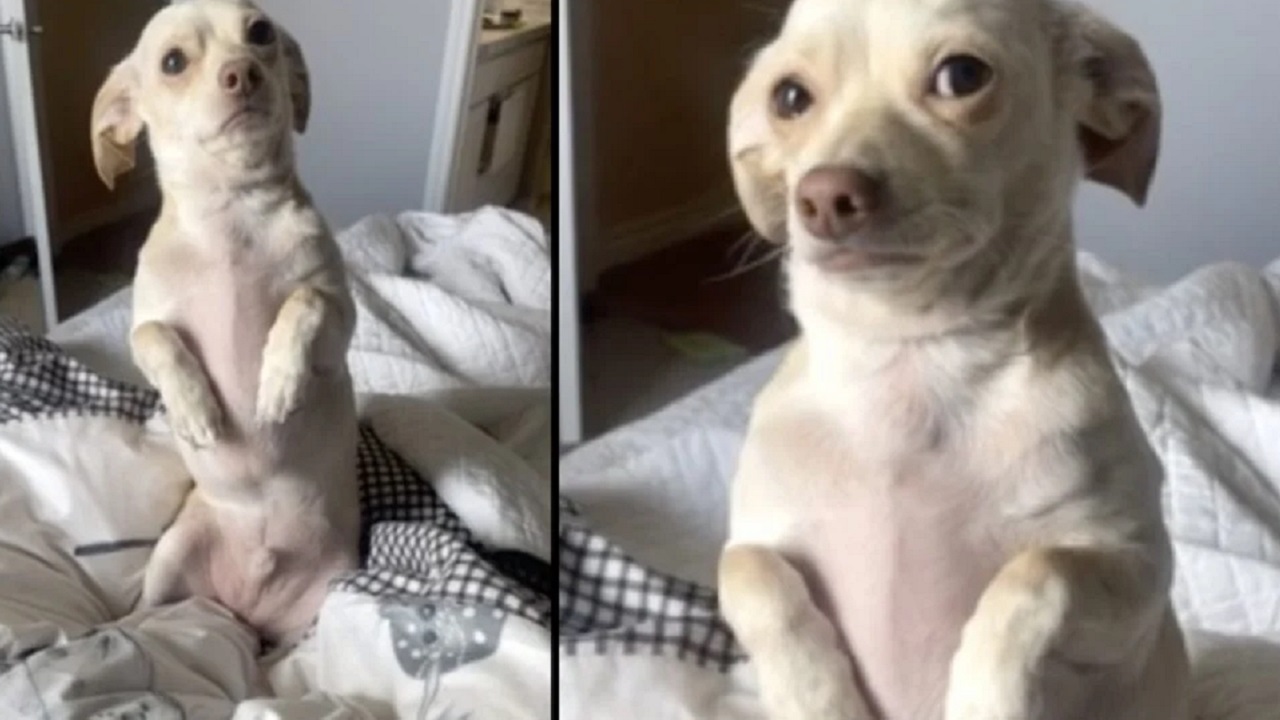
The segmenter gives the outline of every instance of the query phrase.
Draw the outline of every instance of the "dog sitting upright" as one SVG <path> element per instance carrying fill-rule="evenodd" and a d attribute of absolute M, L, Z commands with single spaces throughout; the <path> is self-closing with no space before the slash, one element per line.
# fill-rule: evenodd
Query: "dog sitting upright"
<path fill-rule="evenodd" d="M 795 0 L 778 37 L 757 56 L 732 103 L 728 145 L 737 189 L 752 225 L 769 240 L 786 243 L 790 300 L 803 332 L 756 402 L 731 494 L 730 536 L 720 563 L 722 611 L 754 663 L 764 706 L 773 720 L 1186 720 L 1188 661 L 1169 599 L 1173 554 L 1161 510 L 1162 470 L 1137 420 L 1076 279 L 1071 218 L 1073 191 L 1082 174 L 1144 203 L 1159 153 L 1160 106 L 1154 75 L 1136 41 L 1086 9 L 1054 0 Z"/>
<path fill-rule="evenodd" d="M 160 394 L 195 487 L 172 526 L 161 537 L 145 573 L 141 604 L 149 606 L 195 595 L 217 599 L 271 641 L 289 641 L 310 626 L 333 576 L 358 565 L 360 521 L 356 467 L 357 421 L 346 355 L 356 316 L 339 249 L 295 173 L 292 130 L 303 131 L 309 114 L 309 78 L 298 44 L 251 3 L 233 0 L 193 0 L 166 7 L 151 20 L 131 54 L 113 69 L 93 104 L 92 141 L 99 174 L 108 185 L 135 164 L 135 144 L 144 126 L 157 165 L 163 197 L 161 212 L 140 254 L 133 290 L 132 352 L 136 365 Z"/>

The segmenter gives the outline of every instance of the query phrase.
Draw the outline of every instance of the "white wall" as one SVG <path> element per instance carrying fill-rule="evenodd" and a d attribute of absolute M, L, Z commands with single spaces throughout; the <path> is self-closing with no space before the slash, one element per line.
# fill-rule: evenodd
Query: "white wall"
<path fill-rule="evenodd" d="M 450 3 L 458 0 L 259 0 L 260 5 L 297 38 L 307 59 L 314 87 L 310 127 L 297 146 L 303 180 L 336 231 L 371 213 L 420 209 L 423 203 L 427 162 Z"/>
<path fill-rule="evenodd" d="M 1274 48 L 1280 21 L 1280 3 L 1275 0 L 1087 0 L 1143 43 L 1160 81 L 1164 104 L 1164 145 L 1148 208 L 1136 210 L 1120 195 L 1094 186 L 1085 186 L 1078 205 L 1077 239 L 1082 247 L 1125 269 L 1153 280 L 1169 280 L 1207 262 L 1230 258 L 1259 266 L 1280 256 L 1280 69 Z"/>

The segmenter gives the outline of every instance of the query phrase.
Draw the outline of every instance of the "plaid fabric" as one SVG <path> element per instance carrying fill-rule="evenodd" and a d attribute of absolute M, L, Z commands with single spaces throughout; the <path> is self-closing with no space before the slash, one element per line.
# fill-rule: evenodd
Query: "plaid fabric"
<path fill-rule="evenodd" d="M 477 544 L 457 517 L 413 468 L 378 440 L 371 428 L 362 427 L 358 457 L 363 521 L 367 554 L 362 572 L 337 581 L 336 589 L 385 597 L 413 596 L 419 598 L 450 600 L 465 605 L 481 605 L 498 608 L 549 628 L 551 623 L 551 601 L 545 587 L 552 573 L 549 565 L 524 553 L 491 550 Z M 535 581 L 522 580 L 519 574 L 502 572 L 501 566 L 511 562 L 511 557 L 517 557 Z"/>
<path fill-rule="evenodd" d="M 725 672 L 746 658 L 719 612 L 715 591 L 650 570 L 632 559 L 606 538 L 588 529 L 573 504 L 562 498 L 559 542 L 560 647 L 569 656 L 587 653 L 667 656 Z"/>
<path fill-rule="evenodd" d="M 412 596 L 425 599 L 446 599 L 462 604 L 494 607 L 548 627 L 552 624 L 549 585 L 554 577 L 550 565 L 525 553 L 492 550 L 481 546 L 431 487 L 412 467 L 384 445 L 370 428 L 362 426 L 358 456 L 358 472 L 361 489 L 365 561 L 361 572 L 335 581 L 335 588 L 379 596 Z M 72 358 L 52 342 L 36 336 L 11 321 L 0 319 L 0 423 L 67 415 L 107 416 L 142 423 L 162 409 L 156 392 L 103 378 Z"/>
<path fill-rule="evenodd" d="M 14 321 L 0 318 L 0 424 L 41 417 L 98 415 L 145 423 L 160 407 L 158 395 L 154 391 L 101 377 L 69 357 L 54 343 L 34 335 Z"/>

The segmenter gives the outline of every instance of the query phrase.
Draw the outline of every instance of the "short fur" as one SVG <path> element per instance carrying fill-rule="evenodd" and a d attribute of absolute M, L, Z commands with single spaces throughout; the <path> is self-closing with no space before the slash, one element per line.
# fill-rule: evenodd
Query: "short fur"
<path fill-rule="evenodd" d="M 357 565 L 360 524 L 355 464 L 358 433 L 352 385 L 345 358 L 356 317 L 337 243 L 296 175 L 292 131 L 304 130 L 311 105 L 308 73 L 299 45 L 277 25 L 270 42 L 256 45 L 246 41 L 249 24 L 266 17 L 251 2 L 236 0 L 190 0 L 163 9 L 150 21 L 133 52 L 111 71 L 94 104 L 91 133 L 97 170 L 107 185 L 134 166 L 135 146 L 144 127 L 157 164 L 163 198 L 161 211 L 142 250 L 134 283 L 131 345 L 135 363 L 159 393 L 196 486 L 172 526 L 162 536 L 148 566 L 140 603 L 146 607 L 195 595 L 217 599 L 274 642 L 294 639 L 313 622 L 330 578 Z M 179 73 L 162 72 L 162 57 L 176 49 L 187 58 Z M 238 90 L 224 85 L 232 72 L 240 72 Z"/>
<path fill-rule="evenodd" d="M 1154 74 L 1136 41 L 1083 7 L 1054 0 L 795 0 L 779 36 L 757 56 L 732 101 L 728 143 L 733 174 L 746 213 L 761 235 L 786 245 L 790 300 L 803 332 L 756 403 L 731 493 L 730 536 L 719 567 L 722 610 L 755 664 L 764 705 L 773 720 L 1186 720 L 1187 660 L 1169 597 L 1173 554 L 1161 510 L 1162 469 L 1134 415 L 1076 279 L 1070 212 L 1075 187 L 1082 174 L 1145 203 L 1159 152 L 1160 103 Z M 842 238 L 816 237 L 798 210 L 797 184 L 816 168 L 854 168 L 881 181 L 883 199 L 864 226 Z M 933 80 L 942 60 L 960 54 L 982 59 L 992 77 L 977 93 L 955 98 L 936 91 Z M 796 78 L 813 97 L 807 110 L 790 119 L 773 111 L 774 90 L 783 78 Z"/>

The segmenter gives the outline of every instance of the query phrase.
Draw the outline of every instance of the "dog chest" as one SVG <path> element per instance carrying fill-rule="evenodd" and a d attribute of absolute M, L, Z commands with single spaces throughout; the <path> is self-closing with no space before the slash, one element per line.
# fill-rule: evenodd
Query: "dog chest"
<path fill-rule="evenodd" d="M 1011 552 L 997 507 L 989 492 L 991 478 L 981 477 L 981 465 L 965 458 L 964 413 L 949 412 L 930 389 L 904 382 L 861 392 L 862 403 L 846 405 L 840 413 L 810 402 L 781 402 L 765 410 L 748 443 L 736 487 L 732 535 L 744 542 L 758 541 L 779 548 L 803 573 L 819 607 L 833 620 L 856 659 L 866 687 L 887 718 L 929 719 L 940 716 L 951 660 L 963 628 L 983 590 Z"/>
<path fill-rule="evenodd" d="M 234 417 L 249 418 L 253 412 L 263 351 L 268 335 L 289 290 L 280 277 L 273 277 L 270 265 L 250 257 L 231 256 L 201 263 L 199 273 L 191 277 L 182 292 L 176 323 L 188 338 L 193 350 L 200 359 L 225 407 Z"/>

